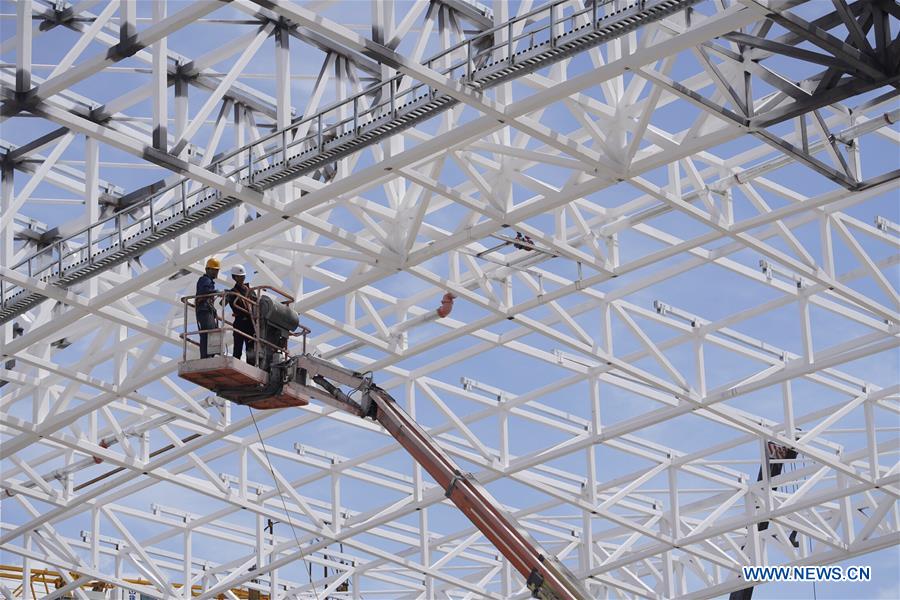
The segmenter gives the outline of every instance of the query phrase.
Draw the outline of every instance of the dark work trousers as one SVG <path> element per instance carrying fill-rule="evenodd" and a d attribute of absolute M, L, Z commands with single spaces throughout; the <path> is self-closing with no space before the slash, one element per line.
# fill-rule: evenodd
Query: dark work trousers
<path fill-rule="evenodd" d="M 201 308 L 196 310 L 196 318 L 199 330 L 210 330 L 217 328 L 217 322 L 214 310 L 212 309 Z M 207 350 L 207 333 L 199 333 L 200 353 L 200 358 L 209 358 Z"/>
<path fill-rule="evenodd" d="M 254 364 L 250 359 L 254 351 L 254 341 L 237 332 L 242 332 L 248 336 L 255 336 L 255 331 L 252 319 L 246 318 L 236 318 L 234 322 L 235 331 L 233 335 L 234 343 L 234 357 L 240 359 L 242 355 L 243 346 L 246 345 L 248 356 L 248 363 Z"/>

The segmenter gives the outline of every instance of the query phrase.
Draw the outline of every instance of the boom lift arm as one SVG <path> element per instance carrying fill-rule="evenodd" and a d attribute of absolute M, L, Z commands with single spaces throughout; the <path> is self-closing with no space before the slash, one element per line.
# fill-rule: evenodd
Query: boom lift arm
<path fill-rule="evenodd" d="M 499 507 L 498 503 L 470 473 L 464 473 L 454 462 L 387 392 L 373 383 L 371 377 L 333 364 L 322 359 L 306 354 L 296 358 L 298 380 L 308 377 L 322 389 L 306 386 L 304 381 L 296 381 L 310 395 L 332 406 L 366 418 L 371 418 L 381 424 L 413 458 L 445 490 L 445 494 L 494 545 L 526 579 L 527 586 L 534 597 L 549 600 L 587 600 L 589 596 L 575 576 L 555 557 L 544 552 L 536 541 L 516 525 L 513 517 Z M 361 392 L 361 402 L 357 403 L 339 388 L 342 385 Z"/>

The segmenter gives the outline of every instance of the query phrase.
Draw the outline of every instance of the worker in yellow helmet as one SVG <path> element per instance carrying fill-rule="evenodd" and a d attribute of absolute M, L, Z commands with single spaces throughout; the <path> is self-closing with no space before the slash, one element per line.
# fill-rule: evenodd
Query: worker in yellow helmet
<path fill-rule="evenodd" d="M 195 312 L 199 331 L 200 353 L 200 358 L 206 358 L 210 356 L 207 351 L 207 341 L 208 331 L 217 328 L 217 322 L 214 303 L 216 290 L 215 283 L 220 267 L 220 262 L 217 258 L 213 257 L 207 260 L 205 267 L 205 274 L 201 276 L 197 282 L 196 289 L 197 294 Z"/>

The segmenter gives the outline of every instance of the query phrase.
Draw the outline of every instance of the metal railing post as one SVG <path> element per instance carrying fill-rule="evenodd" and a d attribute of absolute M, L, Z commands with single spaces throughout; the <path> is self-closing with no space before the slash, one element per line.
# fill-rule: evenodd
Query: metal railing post
<path fill-rule="evenodd" d="M 287 166 L 287 129 L 283 129 L 281 137 L 282 141 L 283 166 Z"/>
<path fill-rule="evenodd" d="M 92 231 L 93 227 L 89 227 L 87 230 L 87 261 L 88 265 L 92 264 L 92 244 L 93 246 L 92 237 Z"/>
<path fill-rule="evenodd" d="M 396 94 L 395 83 L 398 81 L 396 77 L 389 80 L 390 102 L 391 119 L 396 118 L 397 109 L 396 108 Z"/>
<path fill-rule="evenodd" d="M 154 204 L 152 198 L 151 198 L 148 204 L 149 204 L 150 230 L 152 234 L 155 230 L 154 215 Z"/>
<path fill-rule="evenodd" d="M 180 184 L 181 192 L 181 197 L 182 211 L 184 216 L 187 216 L 186 187 L 187 180 L 183 179 Z"/>
<path fill-rule="evenodd" d="M 511 20 L 507 26 L 507 35 L 508 61 L 511 66 L 514 62 L 513 43 L 513 31 L 512 22 Z"/>
<path fill-rule="evenodd" d="M 121 251 L 123 247 L 123 235 L 121 217 L 121 213 L 116 216 L 115 223 L 116 223 L 118 242 L 118 247 Z"/>
<path fill-rule="evenodd" d="M 354 137 L 357 133 L 358 127 L 358 103 L 359 95 L 353 97 L 353 133 Z"/>
<path fill-rule="evenodd" d="M 550 4 L 550 21 L 549 34 L 550 32 L 549 40 L 550 48 L 555 48 L 556 44 L 555 35 L 556 15 L 556 11 L 557 3 Z"/>
<path fill-rule="evenodd" d="M 473 44 L 471 39 L 467 43 L 467 51 L 466 74 L 466 80 L 470 83 L 472 80 L 473 72 L 474 68 L 473 59 Z"/>
<path fill-rule="evenodd" d="M 426 83 L 427 89 L 427 95 L 429 99 L 433 99 L 434 97 L 434 91 L 431 85 Z M 428 60 L 426 64 L 427 67 L 430 71 L 433 67 L 432 64 L 432 60 Z"/>
<path fill-rule="evenodd" d="M 592 22 L 591 27 L 596 30 L 598 26 L 598 21 L 597 23 L 598 16 L 597 12 L 598 8 L 597 4 L 598 0 L 592 0 Z"/>
<path fill-rule="evenodd" d="M 322 113 L 320 112 L 317 118 L 317 145 L 318 151 L 320 154 L 323 150 L 322 145 L 323 136 L 322 129 Z"/>
<path fill-rule="evenodd" d="M 187 359 L 187 347 L 188 317 L 188 303 L 186 299 L 182 299 L 184 307 L 184 329 L 182 334 L 183 346 L 183 351 L 182 362 L 185 362 Z"/>
<path fill-rule="evenodd" d="M 62 261 L 62 248 L 61 241 L 57 241 L 55 245 L 56 245 L 57 259 L 58 277 L 62 278 L 62 270 L 63 266 Z"/>
<path fill-rule="evenodd" d="M 247 147 L 248 157 L 248 181 L 251 185 L 253 182 L 253 156 L 252 145 Z M 239 171 L 238 173 L 238 181 L 240 178 Z"/>
<path fill-rule="evenodd" d="M 227 323 L 225 319 L 225 304 L 226 294 L 223 293 L 220 297 L 221 301 L 220 308 L 220 321 L 217 323 L 219 332 L 221 333 L 221 345 L 222 355 L 226 356 L 226 348 L 225 333 L 227 329 Z"/>

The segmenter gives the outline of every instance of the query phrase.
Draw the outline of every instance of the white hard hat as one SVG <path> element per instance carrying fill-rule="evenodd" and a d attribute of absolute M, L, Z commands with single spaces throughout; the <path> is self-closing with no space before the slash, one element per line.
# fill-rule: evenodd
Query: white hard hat
<path fill-rule="evenodd" d="M 243 266 L 241 265 L 236 265 L 232 267 L 231 271 L 231 275 L 234 276 L 246 276 L 246 272 Z"/>

